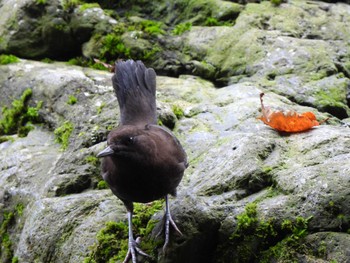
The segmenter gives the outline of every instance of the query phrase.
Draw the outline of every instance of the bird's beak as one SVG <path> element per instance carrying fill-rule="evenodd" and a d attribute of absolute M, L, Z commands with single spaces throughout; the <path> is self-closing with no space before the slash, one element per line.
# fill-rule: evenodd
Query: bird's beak
<path fill-rule="evenodd" d="M 109 146 L 104 149 L 104 150 L 97 154 L 98 159 L 99 158 L 107 156 L 114 154 L 114 153 L 113 149 Z"/>

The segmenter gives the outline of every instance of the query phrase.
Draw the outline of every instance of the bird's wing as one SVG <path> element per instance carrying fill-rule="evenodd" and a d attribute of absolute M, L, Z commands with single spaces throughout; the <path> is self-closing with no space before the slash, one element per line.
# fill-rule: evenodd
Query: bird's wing
<path fill-rule="evenodd" d="M 184 171 L 188 166 L 187 155 L 180 142 L 174 134 L 168 129 L 164 127 L 158 125 L 154 125 L 150 124 L 151 125 L 146 125 L 145 129 L 161 130 L 169 137 L 173 139 L 174 144 L 179 151 L 175 151 L 177 152 L 177 156 L 176 156 L 179 161 L 179 164 L 182 166 Z"/>

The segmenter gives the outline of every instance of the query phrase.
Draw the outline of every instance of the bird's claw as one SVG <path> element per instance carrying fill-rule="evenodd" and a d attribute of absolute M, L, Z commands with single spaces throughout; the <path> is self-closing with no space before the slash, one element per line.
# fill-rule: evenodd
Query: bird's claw
<path fill-rule="evenodd" d="M 126 256 L 123 262 L 124 263 L 130 262 L 129 261 L 131 258 L 132 262 L 133 263 L 137 263 L 137 254 L 147 257 L 152 257 L 146 253 L 139 248 L 138 245 L 140 244 L 141 240 L 141 238 L 139 237 L 135 240 L 129 241 L 129 248 Z"/>
<path fill-rule="evenodd" d="M 169 221 L 170 223 L 178 234 L 181 236 L 183 235 L 181 231 L 179 229 L 174 221 L 170 215 Z"/>
<path fill-rule="evenodd" d="M 165 241 L 163 247 L 163 253 L 165 253 L 167 245 L 169 244 L 170 237 L 170 233 L 169 229 L 170 225 L 174 228 L 177 233 L 182 236 L 183 235 L 172 218 L 172 217 L 170 213 L 168 213 L 166 214 L 165 225 Z"/>

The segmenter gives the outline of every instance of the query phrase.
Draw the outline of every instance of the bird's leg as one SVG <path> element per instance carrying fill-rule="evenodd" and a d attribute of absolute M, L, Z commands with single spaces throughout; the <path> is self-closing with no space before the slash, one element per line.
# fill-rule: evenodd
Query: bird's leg
<path fill-rule="evenodd" d="M 165 241 L 163 247 L 163 253 L 164 253 L 169 242 L 169 236 L 170 230 L 169 232 L 170 223 L 176 231 L 181 235 L 182 235 L 181 231 L 179 230 L 171 216 L 169 204 L 168 195 L 166 195 L 165 198 L 166 203 L 165 220 Z"/>
<path fill-rule="evenodd" d="M 128 252 L 123 263 L 127 263 L 131 258 L 132 262 L 133 263 L 137 263 L 137 259 L 136 255 L 139 254 L 145 256 L 150 257 L 150 256 L 141 250 L 138 246 L 138 245 L 140 242 L 139 238 L 136 239 L 136 241 L 133 237 L 132 224 L 132 217 L 133 213 L 131 209 L 130 211 L 129 208 L 127 213 L 128 217 L 128 227 L 129 231 L 128 236 L 129 234 L 128 248 Z"/>

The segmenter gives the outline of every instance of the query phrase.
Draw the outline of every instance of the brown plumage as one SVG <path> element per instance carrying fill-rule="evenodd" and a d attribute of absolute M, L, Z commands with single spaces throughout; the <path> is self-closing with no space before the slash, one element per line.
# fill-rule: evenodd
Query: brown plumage
<path fill-rule="evenodd" d="M 97 155 L 102 158 L 102 175 L 114 194 L 123 201 L 128 211 L 129 231 L 129 251 L 124 262 L 126 262 L 131 258 L 133 263 L 136 263 L 136 253 L 147 255 L 138 248 L 132 234 L 132 226 L 131 222 L 133 210 L 133 202 L 145 203 L 162 198 L 166 199 L 165 228 L 165 239 L 164 250 L 169 241 L 169 224 L 173 225 L 176 230 L 180 232 L 171 217 L 167 198 L 168 194 L 176 195 L 176 189 L 182 178 L 184 171 L 188 165 L 186 154 L 176 137 L 167 129 L 157 125 L 155 92 L 156 88 L 156 75 L 153 69 L 145 67 L 141 61 L 129 60 L 125 62 L 117 62 L 112 80 L 114 89 L 118 99 L 121 116 L 120 125 L 109 133 L 107 141 L 108 147 Z"/>

